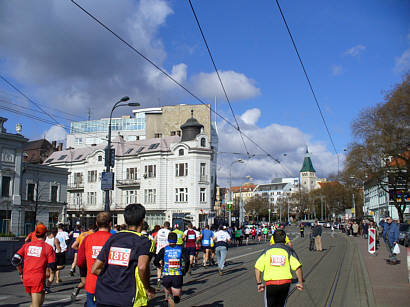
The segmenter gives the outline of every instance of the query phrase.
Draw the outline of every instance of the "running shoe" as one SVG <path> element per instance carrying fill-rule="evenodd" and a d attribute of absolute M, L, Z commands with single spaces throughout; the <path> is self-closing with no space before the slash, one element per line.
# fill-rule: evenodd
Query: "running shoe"
<path fill-rule="evenodd" d="M 220 276 L 224 275 L 223 274 L 222 270 L 218 269 L 218 275 Z"/>
<path fill-rule="evenodd" d="M 70 270 L 69 275 L 73 277 L 74 275 L 74 271 Z"/>
<path fill-rule="evenodd" d="M 175 307 L 175 303 L 172 296 L 169 296 L 168 299 L 168 306 L 171 307 Z"/>
<path fill-rule="evenodd" d="M 74 302 L 75 301 L 78 294 L 80 290 L 78 287 L 75 287 L 72 293 L 71 294 L 71 302 Z"/>
<path fill-rule="evenodd" d="M 158 280 L 157 283 L 157 289 L 161 289 L 161 280 Z"/>
<path fill-rule="evenodd" d="M 51 293 L 50 288 L 49 287 L 45 287 L 45 294 L 47 294 Z"/>

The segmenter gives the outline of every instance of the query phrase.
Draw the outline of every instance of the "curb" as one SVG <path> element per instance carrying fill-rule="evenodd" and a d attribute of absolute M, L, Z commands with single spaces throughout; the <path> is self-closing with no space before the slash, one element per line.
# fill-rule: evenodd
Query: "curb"
<path fill-rule="evenodd" d="M 366 266 L 363 259 L 362 253 L 359 246 L 358 247 L 358 243 L 356 241 L 355 245 L 358 250 L 358 251 L 360 262 L 362 269 L 363 276 L 365 280 L 366 286 L 366 290 L 368 305 L 371 306 L 376 306 L 373 290 L 367 270 Z"/>

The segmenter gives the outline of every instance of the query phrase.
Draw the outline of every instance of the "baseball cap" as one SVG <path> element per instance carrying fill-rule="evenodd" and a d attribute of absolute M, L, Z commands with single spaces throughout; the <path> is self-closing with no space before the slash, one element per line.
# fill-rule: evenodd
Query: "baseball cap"
<path fill-rule="evenodd" d="M 36 235 L 39 236 L 44 235 L 47 231 L 47 227 L 45 225 L 41 224 L 40 224 L 36 226 L 35 231 Z"/>
<path fill-rule="evenodd" d="M 224 225 L 223 228 L 224 229 L 228 228 Z"/>
<path fill-rule="evenodd" d="M 80 225 L 80 221 L 78 221 L 77 220 L 76 225 Z"/>

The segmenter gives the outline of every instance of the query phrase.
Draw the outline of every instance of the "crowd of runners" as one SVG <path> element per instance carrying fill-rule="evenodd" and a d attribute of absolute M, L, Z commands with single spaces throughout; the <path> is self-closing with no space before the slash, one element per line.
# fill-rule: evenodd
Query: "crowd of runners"
<path fill-rule="evenodd" d="M 111 213 L 102 212 L 97 215 L 95 226 L 83 231 L 79 222 L 71 232 L 65 232 L 63 224 L 50 231 L 41 223 L 37 225 L 35 231 L 28 236 L 25 245 L 13 256 L 13 263 L 21 274 L 26 291 L 32 296 L 32 307 L 41 306 L 44 300 L 45 294 L 52 292 L 51 284 L 61 282 L 61 272 L 66 264 L 66 253 L 70 248 L 75 252 L 69 274 L 74 277 L 78 266 L 80 279 L 70 295 L 73 302 L 83 288 L 87 297 L 86 306 L 147 306 L 147 299 L 151 298 L 163 287 L 166 301 L 170 307 L 181 301 L 183 276 L 201 267 L 217 266 L 217 275 L 223 276 L 229 246 L 248 245 L 251 240 L 254 244 L 270 242 L 271 247 L 286 245 L 286 254 L 293 245 L 284 233 L 284 242 L 276 242 L 273 234 L 283 230 L 284 225 L 249 225 L 241 228 L 219 225 L 198 229 L 190 223 L 183 225 L 175 224 L 172 228 L 170 222 L 164 222 L 163 226 L 155 225 L 151 232 L 149 226 L 145 221 L 145 208 L 137 203 L 126 207 L 124 214 L 126 225 L 119 227 L 112 227 Z M 156 290 L 150 284 L 150 272 L 152 268 L 156 269 Z M 258 261 L 258 270 L 263 271 L 262 260 Z M 21 267 L 24 258 L 24 269 Z M 199 256 L 202 252 L 201 263 Z"/>

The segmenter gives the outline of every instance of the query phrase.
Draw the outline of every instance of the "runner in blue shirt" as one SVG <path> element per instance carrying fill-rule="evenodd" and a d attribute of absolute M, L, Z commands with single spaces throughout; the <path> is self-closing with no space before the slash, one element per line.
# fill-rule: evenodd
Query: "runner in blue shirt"
<path fill-rule="evenodd" d="M 211 252 L 211 240 L 214 234 L 213 233 L 210 229 L 209 231 L 209 227 L 207 224 L 204 229 L 201 232 L 201 240 L 202 248 L 204 253 L 203 262 L 203 266 L 206 267 L 209 259 L 209 256 Z"/>

